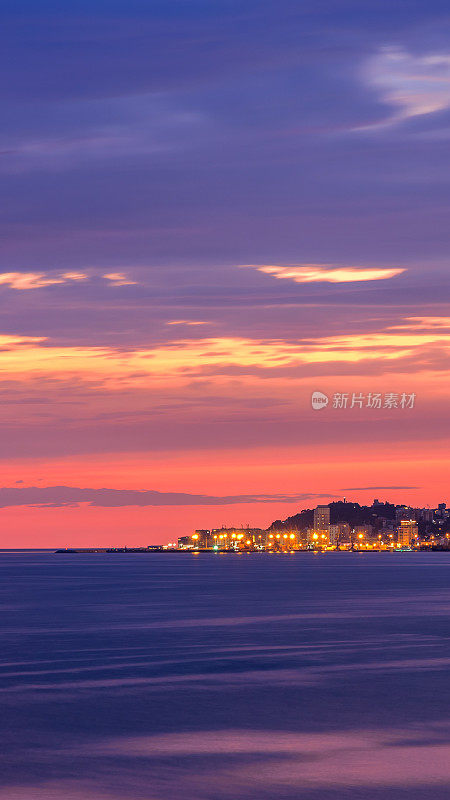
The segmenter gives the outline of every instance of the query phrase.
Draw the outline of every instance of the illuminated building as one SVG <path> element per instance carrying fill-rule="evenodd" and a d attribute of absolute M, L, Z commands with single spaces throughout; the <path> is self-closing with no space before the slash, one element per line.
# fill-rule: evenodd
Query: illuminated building
<path fill-rule="evenodd" d="M 319 505 L 314 511 L 313 528 L 308 530 L 307 535 L 307 542 L 310 547 L 327 547 L 330 543 L 330 510 L 328 505 Z"/>
<path fill-rule="evenodd" d="M 202 529 L 198 529 L 194 531 L 191 537 L 192 541 L 194 547 L 199 548 L 205 548 L 209 546 L 210 530 Z"/>
<path fill-rule="evenodd" d="M 364 525 L 357 525 L 353 530 L 353 543 L 366 544 L 373 540 L 373 529 L 372 525 L 366 524 Z"/>
<path fill-rule="evenodd" d="M 366 524 L 364 525 L 359 525 L 355 526 L 354 531 L 358 536 L 361 532 L 362 533 L 364 537 L 369 537 L 373 534 L 373 529 L 372 525 Z"/>
<path fill-rule="evenodd" d="M 350 525 L 346 522 L 341 522 L 336 524 L 330 525 L 329 531 L 330 533 L 330 541 L 331 545 L 336 546 L 343 544 L 344 545 L 351 545 L 351 529 Z"/>
<path fill-rule="evenodd" d="M 182 536 L 178 538 L 177 543 L 178 549 L 191 549 L 193 544 L 191 536 Z"/>
<path fill-rule="evenodd" d="M 402 520 L 399 525 L 397 529 L 397 541 L 398 545 L 403 546 L 410 546 L 417 540 L 418 536 L 418 527 L 417 523 L 413 520 Z"/>
<path fill-rule="evenodd" d="M 252 550 L 264 549 L 267 532 L 259 528 L 241 527 L 243 528 L 228 527 L 230 528 L 221 527 L 223 528 L 212 529 L 208 538 L 208 546 L 213 549 L 226 549 L 243 550 L 254 549 Z"/>
<path fill-rule="evenodd" d="M 314 517 L 313 528 L 316 530 L 328 530 L 330 523 L 330 509 L 328 505 L 319 505 L 314 511 Z"/>
<path fill-rule="evenodd" d="M 210 530 L 199 529 L 194 531 L 194 533 L 188 536 L 183 536 L 178 538 L 178 549 L 203 549 L 210 546 Z"/>

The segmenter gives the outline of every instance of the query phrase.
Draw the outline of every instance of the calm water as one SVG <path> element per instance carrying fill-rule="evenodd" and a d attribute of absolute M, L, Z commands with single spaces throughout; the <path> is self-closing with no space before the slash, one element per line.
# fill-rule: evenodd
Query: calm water
<path fill-rule="evenodd" d="M 450 771 L 449 669 L 450 554 L 440 553 L 216 556 L 212 555 L 102 555 L 68 556 L 45 553 L 1 553 L 0 558 L 1 586 L 1 633 L 0 800 L 240 800 L 331 800 L 407 800 L 448 800 Z"/>

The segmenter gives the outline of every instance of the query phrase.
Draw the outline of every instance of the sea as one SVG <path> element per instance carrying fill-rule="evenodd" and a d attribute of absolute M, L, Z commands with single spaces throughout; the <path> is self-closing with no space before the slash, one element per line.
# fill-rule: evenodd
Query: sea
<path fill-rule="evenodd" d="M 0 660 L 0 800 L 447 800 L 450 796 L 450 627 L 450 552 L 242 554 L 183 553 L 63 554 L 39 551 L 0 552 L 1 645 Z"/>

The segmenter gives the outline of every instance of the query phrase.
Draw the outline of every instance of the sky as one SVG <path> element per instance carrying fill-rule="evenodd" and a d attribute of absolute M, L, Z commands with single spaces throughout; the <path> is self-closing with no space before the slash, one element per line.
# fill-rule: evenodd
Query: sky
<path fill-rule="evenodd" d="M 343 497 L 368 504 L 375 498 L 432 507 L 448 498 L 450 299 L 449 263 L 450 16 L 446 2 L 367 0 L 254 0 L 167 0 L 160 2 L 7 2 L 3 4 L 0 48 L 2 123 L 0 134 L 1 248 L 0 281 L 0 479 L 1 547 L 140 545 L 171 541 L 197 528 L 247 524 L 264 527 L 301 509 Z M 326 407 L 313 409 L 310 396 L 317 391 L 329 397 Z"/>

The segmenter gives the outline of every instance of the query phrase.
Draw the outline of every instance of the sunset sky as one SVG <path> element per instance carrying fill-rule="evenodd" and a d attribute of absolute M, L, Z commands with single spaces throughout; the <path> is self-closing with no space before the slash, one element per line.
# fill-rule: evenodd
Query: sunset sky
<path fill-rule="evenodd" d="M 375 498 L 432 506 L 448 500 L 450 370 L 449 265 L 450 14 L 442 1 L 333 0 L 213 0 L 21 2 L 4 1 L 1 51 L 2 82 L 0 326 L 1 402 L 0 547 L 140 545 L 170 541 L 197 528 L 246 523 L 262 526 L 304 508 L 344 497 L 369 504 Z M 366 408 L 368 393 L 415 393 L 414 408 Z M 334 393 L 364 394 L 363 407 L 332 408 Z M 326 409 L 312 410 L 311 392 L 322 391 L 331 398 Z"/>

